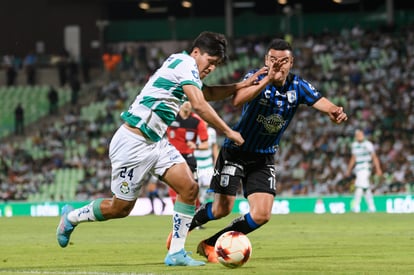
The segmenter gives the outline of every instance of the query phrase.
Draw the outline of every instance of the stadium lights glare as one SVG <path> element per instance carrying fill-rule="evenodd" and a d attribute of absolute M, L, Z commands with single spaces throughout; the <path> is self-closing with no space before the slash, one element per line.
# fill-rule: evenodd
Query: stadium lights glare
<path fill-rule="evenodd" d="M 358 3 L 361 1 L 359 0 L 332 0 L 334 3 L 339 4 L 353 4 Z"/>
<path fill-rule="evenodd" d="M 192 1 L 185 0 L 181 2 L 182 7 L 187 8 L 191 8 L 192 6 Z"/>
<path fill-rule="evenodd" d="M 138 6 L 139 6 L 140 9 L 147 10 L 150 8 L 150 5 L 148 1 L 141 1 Z"/>
<path fill-rule="evenodd" d="M 234 2 L 233 5 L 234 8 L 253 8 L 255 6 L 255 2 Z"/>

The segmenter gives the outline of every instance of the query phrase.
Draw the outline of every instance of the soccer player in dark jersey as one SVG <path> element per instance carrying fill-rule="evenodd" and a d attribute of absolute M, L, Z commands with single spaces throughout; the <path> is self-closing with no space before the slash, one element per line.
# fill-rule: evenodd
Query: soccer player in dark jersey
<path fill-rule="evenodd" d="M 239 90 L 233 97 L 233 105 L 238 106 L 243 106 L 241 117 L 233 129 L 241 133 L 246 142 L 239 147 L 234 142 L 226 138 L 219 154 L 210 188 L 215 192 L 214 201 L 201 206 L 193 218 L 190 230 L 209 221 L 219 219 L 230 214 L 241 182 L 243 189 L 243 194 L 247 198 L 250 208 L 250 212 L 233 220 L 229 225 L 215 234 L 199 243 L 197 250 L 199 254 L 207 258 L 209 262 L 217 262 L 217 255 L 214 249 L 215 242 L 222 233 L 233 230 L 247 234 L 257 229 L 269 221 L 276 191 L 276 184 L 274 160 L 274 155 L 277 151 L 282 136 L 300 105 L 305 104 L 314 108 L 329 116 L 334 123 L 341 123 L 347 120 L 347 116 L 342 107 L 336 105 L 326 98 L 308 82 L 297 75 L 290 73 L 294 60 L 292 46 L 283 39 L 275 39 L 269 44 L 265 58 L 265 73 L 260 75 L 258 79 L 258 85 Z M 245 77 L 247 78 L 259 70 L 252 70 Z"/>
<path fill-rule="evenodd" d="M 206 123 L 195 113 L 193 112 L 191 103 L 187 101 L 181 106 L 175 120 L 167 129 L 167 136 L 170 143 L 179 151 L 186 161 L 193 175 L 195 180 L 197 180 L 197 163 L 193 152 L 197 149 L 202 150 L 208 149 L 208 135 Z M 176 199 L 177 194 L 173 188 L 169 187 L 169 194 L 174 204 Z M 200 205 L 196 203 L 197 208 Z M 197 140 L 201 141 L 198 144 Z"/>

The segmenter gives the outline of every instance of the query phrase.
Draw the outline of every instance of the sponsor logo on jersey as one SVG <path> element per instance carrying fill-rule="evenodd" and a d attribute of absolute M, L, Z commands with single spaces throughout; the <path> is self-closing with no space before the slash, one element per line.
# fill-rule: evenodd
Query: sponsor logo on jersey
<path fill-rule="evenodd" d="M 275 133 L 279 132 L 281 128 L 285 125 L 286 121 L 283 118 L 283 117 L 278 114 L 270 114 L 272 115 L 266 117 L 262 115 L 260 115 L 257 117 L 257 121 L 258 123 L 262 123 L 264 127 L 268 133 Z"/>

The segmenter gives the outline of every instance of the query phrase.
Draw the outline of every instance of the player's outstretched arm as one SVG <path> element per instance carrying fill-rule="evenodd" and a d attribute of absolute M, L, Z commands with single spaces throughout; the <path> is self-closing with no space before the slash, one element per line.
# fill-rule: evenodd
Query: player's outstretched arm
<path fill-rule="evenodd" d="M 218 85 L 209 86 L 205 85 L 203 86 L 203 90 L 204 96 L 207 101 L 214 101 L 221 100 L 233 95 L 238 91 L 244 88 L 252 86 L 258 85 L 259 83 L 257 79 L 260 74 L 265 73 L 261 70 L 255 73 L 255 74 L 244 80 L 239 82 L 230 84 Z"/>
<path fill-rule="evenodd" d="M 194 110 L 199 116 L 210 124 L 215 128 L 221 131 L 230 139 L 235 142 L 235 144 L 239 146 L 243 144 L 244 140 L 240 133 L 233 130 L 222 120 L 216 112 L 211 106 L 205 99 L 202 91 L 197 88 L 196 86 L 192 85 L 184 85 L 183 88 L 184 92 L 187 96 Z"/>
<path fill-rule="evenodd" d="M 339 124 L 345 121 L 347 121 L 348 118 L 346 113 L 344 112 L 343 107 L 335 105 L 331 101 L 324 97 L 323 97 L 312 106 L 316 109 L 327 114 L 333 122 Z"/>

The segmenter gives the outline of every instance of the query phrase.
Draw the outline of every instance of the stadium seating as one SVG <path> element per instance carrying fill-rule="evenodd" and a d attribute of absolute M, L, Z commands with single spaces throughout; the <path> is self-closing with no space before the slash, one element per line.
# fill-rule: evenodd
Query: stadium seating
<path fill-rule="evenodd" d="M 30 202 L 55 201 L 70 201 L 75 199 L 76 193 L 76 189 L 79 182 L 84 179 L 84 169 L 79 169 L 66 168 L 64 169 L 58 169 L 54 171 L 55 175 L 55 179 L 53 183 L 49 184 L 45 184 L 41 185 L 39 192 L 29 195 L 28 200 Z"/>
<path fill-rule="evenodd" d="M 14 129 L 14 110 L 19 102 L 21 103 L 25 113 L 25 125 L 28 125 L 43 117 L 48 114 L 49 103 L 48 98 L 49 86 L 45 85 L 37 85 L 33 86 L 21 85 L 6 87 L 8 86 L 0 86 L 0 94 L 2 98 L 8 100 L 0 100 L 0 138 L 4 137 L 12 133 Z M 66 88 L 58 88 L 57 90 L 59 97 L 59 106 L 62 106 L 70 101 L 70 90 Z"/>

